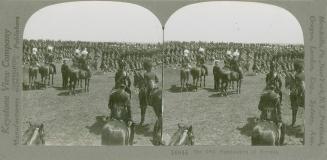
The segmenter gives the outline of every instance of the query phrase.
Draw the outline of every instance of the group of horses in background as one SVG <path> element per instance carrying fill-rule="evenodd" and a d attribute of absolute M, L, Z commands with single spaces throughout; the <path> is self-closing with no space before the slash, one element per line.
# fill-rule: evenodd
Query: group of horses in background
<path fill-rule="evenodd" d="M 199 66 L 194 66 L 196 67 L 188 68 L 182 68 L 180 72 L 180 76 L 181 92 L 186 89 L 187 91 L 193 86 L 197 91 L 198 87 L 202 87 L 202 83 L 204 88 L 206 84 L 206 78 L 207 74 L 205 69 L 203 67 Z M 192 78 L 192 86 L 189 82 L 189 78 L 191 74 Z"/>
<path fill-rule="evenodd" d="M 61 73 L 63 78 L 63 83 L 68 85 L 69 90 L 69 94 L 71 94 L 75 95 L 75 92 L 76 86 L 80 85 L 80 87 L 82 87 L 82 83 L 84 79 L 84 87 L 85 91 L 89 92 L 89 88 L 90 80 L 92 75 L 90 70 L 88 68 L 87 70 L 71 65 L 67 65 L 67 67 L 62 67 Z M 40 84 L 44 87 L 49 86 L 54 84 L 54 76 L 56 73 L 56 69 L 55 65 L 48 64 L 45 64 L 41 65 L 31 65 L 28 67 L 29 81 L 28 88 L 31 89 L 36 89 L 40 88 L 39 85 Z M 37 80 L 38 74 L 39 73 L 41 78 L 40 83 L 37 83 Z M 65 85 L 64 88 L 66 87 Z"/>
<path fill-rule="evenodd" d="M 221 92 L 224 96 L 228 94 L 228 88 L 233 88 L 234 90 L 234 84 L 236 81 L 236 93 L 239 94 L 241 93 L 241 84 L 243 77 L 243 72 L 241 68 L 238 68 L 238 70 L 232 70 L 226 67 L 223 67 L 218 64 L 223 63 L 219 60 L 215 60 L 215 66 L 213 67 L 214 83 L 214 89 Z M 206 77 L 208 74 L 204 68 L 205 67 L 199 66 L 194 66 L 196 67 L 188 68 L 182 68 L 180 71 L 180 76 L 181 92 L 186 89 L 188 92 L 188 90 L 191 86 L 189 82 L 189 75 L 191 75 L 193 80 L 192 86 L 196 89 L 194 90 L 197 91 L 198 87 L 206 86 Z"/>
<path fill-rule="evenodd" d="M 50 80 L 52 85 L 53 85 L 54 74 L 56 74 L 56 69 L 54 65 L 46 64 L 42 64 L 44 65 L 30 65 L 28 69 L 29 79 L 29 88 L 31 89 L 35 89 L 37 88 L 36 83 L 37 78 L 39 72 L 41 79 L 41 83 L 44 87 L 48 82 L 48 85 L 50 85 Z"/>
<path fill-rule="evenodd" d="M 80 68 L 72 65 L 67 65 L 66 67 L 62 67 L 61 73 L 62 71 L 62 77 L 66 77 L 64 78 L 63 79 L 64 83 L 68 84 L 69 92 L 69 94 L 75 95 L 76 91 L 76 86 L 80 85 L 81 89 L 82 87 L 82 83 L 84 79 L 84 88 L 85 92 L 88 92 L 89 90 L 91 75 L 92 77 L 92 75 L 88 65 L 87 68 L 89 69 L 85 70 Z"/>

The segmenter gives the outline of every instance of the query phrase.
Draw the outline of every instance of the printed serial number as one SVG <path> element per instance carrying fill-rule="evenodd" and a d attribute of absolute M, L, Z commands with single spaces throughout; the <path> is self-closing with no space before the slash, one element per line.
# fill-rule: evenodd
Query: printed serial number
<path fill-rule="evenodd" d="M 171 150 L 171 155 L 176 156 L 184 156 L 188 155 L 188 151 L 186 150 Z"/>

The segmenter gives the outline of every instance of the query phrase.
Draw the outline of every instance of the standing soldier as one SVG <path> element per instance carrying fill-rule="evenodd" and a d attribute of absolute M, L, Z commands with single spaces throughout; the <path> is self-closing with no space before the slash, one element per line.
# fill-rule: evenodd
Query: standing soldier
<path fill-rule="evenodd" d="M 296 121 L 296 117 L 298 109 L 298 107 L 303 107 L 304 109 L 305 102 L 304 104 L 305 98 L 305 83 L 304 64 L 303 60 L 295 60 L 294 65 L 295 72 L 294 79 L 294 87 L 291 88 L 290 99 L 291 99 L 292 115 L 292 125 L 293 127 Z"/>
<path fill-rule="evenodd" d="M 68 68 L 69 70 L 67 63 L 66 64 L 67 60 L 68 59 L 63 59 L 63 63 L 61 67 L 62 79 L 62 86 L 65 90 L 67 88 L 68 80 Z"/>

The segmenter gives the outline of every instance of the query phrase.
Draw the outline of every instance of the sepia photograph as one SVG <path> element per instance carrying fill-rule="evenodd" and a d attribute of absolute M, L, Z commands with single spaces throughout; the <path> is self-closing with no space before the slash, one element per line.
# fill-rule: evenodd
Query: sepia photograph
<path fill-rule="evenodd" d="M 40 9 L 30 17 L 25 27 L 23 35 L 23 73 L 22 138 L 22 145 L 73 146 L 127 145 L 140 146 L 151 146 L 160 144 L 161 140 L 162 114 L 162 86 L 161 57 L 163 49 L 162 40 L 162 28 L 158 18 L 147 9 L 135 4 L 119 2 L 98 2 L 70 2 L 51 5 Z"/>
<path fill-rule="evenodd" d="M 296 18 L 288 11 L 277 6 L 253 2 L 229 2 L 207 2 L 191 4 L 181 8 L 172 14 L 165 25 L 164 58 L 164 87 L 163 142 L 169 145 L 254 145 L 267 146 L 304 145 L 304 102 L 305 92 L 304 69 L 304 45 L 302 28 Z"/>

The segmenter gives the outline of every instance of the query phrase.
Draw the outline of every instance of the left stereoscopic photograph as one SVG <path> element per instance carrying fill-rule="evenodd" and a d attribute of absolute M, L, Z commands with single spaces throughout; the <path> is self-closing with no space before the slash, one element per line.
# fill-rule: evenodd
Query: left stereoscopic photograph
<path fill-rule="evenodd" d="M 118 2 L 70 2 L 51 5 L 40 9 L 31 16 L 25 26 L 23 38 L 23 72 L 22 141 L 22 145 L 81 146 L 121 145 L 146 146 L 153 146 L 161 142 L 162 112 L 162 100 L 161 96 L 162 70 L 161 63 L 163 31 L 160 22 L 149 10 L 134 4 Z"/>

